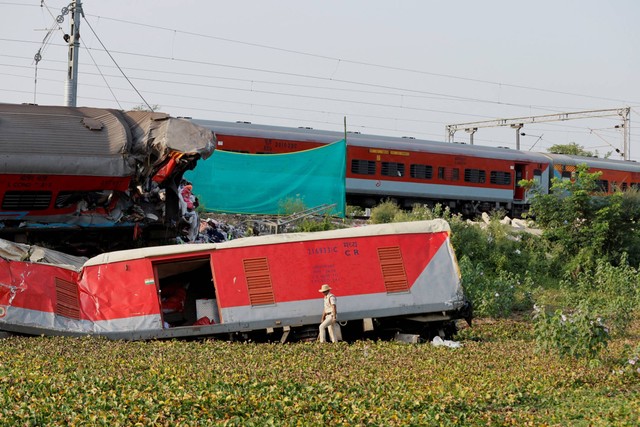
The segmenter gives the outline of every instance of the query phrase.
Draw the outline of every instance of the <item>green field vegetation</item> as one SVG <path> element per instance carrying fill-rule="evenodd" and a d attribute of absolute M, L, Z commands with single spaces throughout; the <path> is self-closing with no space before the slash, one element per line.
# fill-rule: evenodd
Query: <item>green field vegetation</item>
<path fill-rule="evenodd" d="M 588 174 L 582 167 L 573 182 L 555 182 L 552 193 L 536 195 L 530 213 L 541 233 L 532 233 L 503 224 L 498 212 L 486 223 L 470 222 L 441 207 L 416 206 L 409 213 L 388 201 L 372 210 L 371 223 L 446 218 L 452 227 L 451 240 L 457 254 L 466 295 L 473 302 L 476 318 L 471 329 L 462 324 L 454 339 L 463 344 L 461 348 L 368 341 L 322 345 L 318 343 L 263 344 L 228 342 L 214 340 L 123 342 L 92 338 L 10 338 L 0 341 L 0 426 L 100 425 L 116 426 L 297 425 L 335 425 L 596 426 L 640 426 L 640 235 L 636 227 L 640 218 L 640 195 L 631 190 L 604 197 L 595 194 L 597 174 Z M 345 226 L 326 216 L 320 222 L 307 220 L 298 225 L 301 232 Z"/>
<path fill-rule="evenodd" d="M 96 338 L 8 338 L 0 346 L 0 426 L 147 426 L 266 425 L 289 426 L 325 425 L 348 426 L 434 425 L 633 426 L 640 424 L 640 376 L 629 361 L 628 345 L 640 334 L 640 325 L 634 323 L 626 339 L 614 339 L 602 354 L 600 366 L 591 366 L 583 361 L 537 350 L 535 335 L 530 322 L 503 319 L 496 321 L 482 321 L 471 329 L 462 329 L 458 337 L 463 346 L 457 349 L 421 344 L 364 341 L 323 345 L 319 343 L 261 344 L 215 341 L 181 341 L 117 342 Z"/>

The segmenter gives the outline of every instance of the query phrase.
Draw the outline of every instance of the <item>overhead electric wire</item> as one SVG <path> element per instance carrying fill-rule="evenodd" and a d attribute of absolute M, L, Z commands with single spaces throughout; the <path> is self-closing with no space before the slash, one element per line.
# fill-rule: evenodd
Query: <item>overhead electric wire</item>
<path fill-rule="evenodd" d="M 333 88 L 325 86 L 309 85 L 243 78 L 239 78 L 189 73 L 182 73 L 171 71 L 165 71 L 161 70 L 129 67 L 122 67 L 127 70 L 141 71 L 202 78 L 235 81 L 249 83 L 256 83 L 303 88 L 319 89 L 326 90 L 369 94 L 404 97 L 408 97 L 422 99 L 444 99 L 452 101 L 467 101 L 509 106 L 528 109 L 532 109 L 554 112 L 569 109 L 568 107 L 558 107 L 520 104 L 489 100 L 432 92 L 389 86 L 376 85 L 359 82 L 344 81 L 349 83 L 401 91 L 410 92 L 405 94 L 389 92 L 383 92 L 371 91 L 347 88 Z M 175 58 L 166 57 L 162 59 L 176 61 Z M 0 56 L 14 57 L 19 58 L 16 56 L 0 54 Z M 137 56 L 140 54 L 128 52 L 127 54 Z M 85 47 L 88 50 L 93 49 Z M 112 67 L 103 65 L 103 67 Z"/>
<path fill-rule="evenodd" d="M 182 105 L 175 105 L 169 104 L 165 107 L 180 109 L 187 109 L 195 111 L 201 111 L 209 113 L 213 113 L 232 114 L 245 117 L 245 116 L 293 121 L 300 122 L 299 118 L 261 114 L 253 112 L 249 113 L 243 112 L 224 110 L 219 110 L 208 108 L 187 107 Z M 422 135 L 435 137 L 437 141 L 442 141 L 441 135 L 436 133 L 416 131 L 406 131 L 399 129 L 388 128 L 373 126 L 352 125 L 352 128 L 366 129 L 370 130 L 389 131 L 408 134 L 412 136 L 418 136 Z M 474 141 L 479 141 L 489 143 L 504 145 L 510 145 L 512 141 L 504 142 L 506 141 L 500 140 L 474 137 Z M 341 123 L 326 120 L 322 121 L 307 118 L 303 120 L 307 123 L 315 123 L 340 127 Z M 78 98 L 96 101 L 111 101 L 107 98 L 103 98 L 82 96 Z M 29 94 L 31 92 L 12 89 L 4 89 L 0 88 L 0 91 Z M 41 92 L 40 94 L 59 98 L 59 94 Z M 555 143 L 542 144 L 542 147 L 550 148 Z M 121 101 L 128 104 L 137 105 L 136 101 Z M 333 114 L 342 117 L 342 114 L 328 112 L 328 114 Z M 349 117 L 355 117 L 358 115 L 349 115 Z M 585 148 L 593 148 L 590 146 L 585 146 Z M 528 147 L 524 143 L 523 148 Z"/>
<path fill-rule="evenodd" d="M 197 84 L 198 87 L 206 87 L 210 88 L 253 93 L 259 93 L 271 95 L 286 96 L 298 98 L 311 99 L 371 106 L 391 108 L 414 111 L 447 114 L 463 115 L 467 117 L 492 118 L 492 116 L 477 115 L 473 114 L 442 110 L 430 109 L 415 107 L 408 107 L 399 105 L 385 104 L 337 98 L 312 96 L 310 95 L 294 94 L 283 92 L 256 90 L 258 89 L 236 88 L 232 88 L 225 86 L 202 84 Z M 193 82 L 183 82 L 171 80 L 155 79 L 144 77 L 137 77 L 136 80 L 160 83 L 165 83 L 181 85 L 194 86 Z M 563 124 L 545 123 L 549 126 L 580 129 L 584 131 L 584 127 Z M 439 124 L 446 125 L 446 122 L 430 122 Z M 95 75 L 92 73 L 83 71 L 82 74 Z M 173 94 L 153 92 L 155 93 L 173 96 Z M 312 110 L 314 112 L 325 113 L 324 111 Z M 108 75 L 107 77 L 120 77 L 122 76 Z M 391 118 L 398 120 L 410 120 L 398 118 Z M 226 102 L 236 102 L 234 101 L 220 100 Z M 425 123 L 430 121 L 423 120 Z M 171 73 L 175 75 L 180 73 Z"/>
<path fill-rule="evenodd" d="M 374 103 L 369 103 L 362 101 L 354 101 L 336 98 L 317 97 L 280 92 L 266 91 L 261 91 L 253 89 L 239 88 L 230 88 L 222 86 L 210 85 L 203 85 L 201 84 L 197 87 L 205 87 L 217 89 L 224 89 L 228 90 L 268 94 L 272 95 L 287 96 L 323 100 L 335 102 L 354 103 L 364 105 L 389 107 L 407 110 L 424 111 L 431 111 L 429 110 L 411 107 L 405 107 Z M 167 83 L 192 86 L 192 83 L 179 82 L 167 80 L 144 78 L 140 78 L 137 80 L 159 83 Z M 172 96 L 182 96 L 188 98 L 199 98 L 186 95 L 176 95 L 165 92 L 153 92 L 157 94 Z M 315 110 L 305 110 L 306 111 L 324 113 L 326 111 Z M 96 75 L 97 74 L 84 71 L 81 74 Z M 237 102 L 239 101 L 218 100 L 226 102 Z M 108 77 L 121 77 L 113 75 L 105 75 Z M 59 71 L 61 70 L 47 69 L 50 71 Z M 439 124 L 444 124 L 444 122 L 432 122 Z M 12 66 L 14 67 L 27 68 L 23 66 Z M 269 107 L 284 108 L 279 106 L 271 106 Z M 431 112 L 442 112 L 444 111 L 435 110 Z M 303 110 L 299 108 L 290 108 L 296 110 Z M 452 113 L 445 111 L 443 113 Z M 483 118 L 486 116 L 478 116 Z M 212 98 L 205 98 L 210 100 Z"/>
<path fill-rule="evenodd" d="M 121 51 L 113 51 L 114 53 L 118 53 L 124 55 L 130 55 L 144 58 L 165 60 L 181 62 L 192 64 L 214 66 L 222 68 L 226 68 L 246 71 L 259 72 L 286 76 L 291 77 L 305 78 L 315 80 L 323 80 L 350 84 L 355 85 L 382 88 L 421 93 L 421 91 L 412 89 L 401 88 L 389 86 L 342 79 L 331 79 L 326 77 L 316 76 L 305 74 L 272 70 L 244 66 L 234 65 L 198 60 L 184 59 L 178 59 L 174 57 L 169 57 L 157 55 L 136 53 Z"/>
<path fill-rule="evenodd" d="M 93 29 L 89 22 L 85 17 L 85 21 L 89 27 L 94 36 L 98 41 L 103 48 L 104 52 L 106 52 L 118 69 L 119 69 L 123 76 L 129 83 L 134 90 L 143 101 L 150 111 L 153 111 L 153 109 L 143 96 L 133 84 L 115 60 L 108 49 L 106 47 Z"/>
<path fill-rule="evenodd" d="M 53 20 L 53 22 L 42 41 L 40 47 L 35 55 L 34 54 L 33 61 L 35 62 L 34 69 L 34 80 L 33 101 L 34 105 L 37 101 L 37 94 L 38 72 L 38 65 L 42 58 L 46 49 L 49 44 L 51 37 L 53 33 L 56 29 L 63 31 L 62 30 L 56 17 L 52 13 L 49 8 L 43 0 L 41 0 L 41 8 L 44 6 L 49 14 Z"/>
<path fill-rule="evenodd" d="M 464 80 L 475 81 L 508 87 L 518 87 L 526 89 L 541 90 L 573 96 L 583 96 L 585 95 L 565 92 L 547 90 L 539 88 L 526 87 L 496 82 L 486 81 L 451 75 L 443 75 L 417 70 L 399 67 L 394 67 L 378 64 L 373 64 L 355 61 L 346 60 L 334 57 L 313 54 L 254 43 L 243 42 L 236 40 L 217 37 L 177 30 L 137 23 L 129 21 L 119 20 L 130 24 L 147 26 L 173 32 L 202 37 L 208 37 L 234 43 L 239 43 L 262 48 L 273 49 L 296 54 L 306 55 L 339 62 L 345 62 L 389 69 L 397 71 L 415 72 L 424 74 L 463 79 Z M 420 96 L 422 95 L 441 96 L 448 100 L 455 101 L 483 102 L 492 104 L 526 108 L 544 109 L 544 107 L 528 105 L 505 103 L 497 101 L 443 94 L 435 92 L 417 91 L 413 89 L 401 88 L 385 85 L 365 84 L 366 86 L 401 91 L 405 93 L 391 93 L 367 92 L 380 95 L 393 96 L 405 98 L 431 98 L 428 96 Z M 300 84 L 272 82 L 252 79 L 245 79 L 245 81 L 251 81 L 256 83 L 296 87 L 313 87 L 314 89 L 366 93 L 366 91 L 350 88 L 320 88 L 313 86 Z M 247 67 L 240 67 L 226 64 L 206 63 L 204 64 L 224 67 L 228 67 L 236 69 L 243 69 L 254 72 L 263 72 L 291 76 L 296 74 L 264 69 Z M 310 76 L 302 74 L 298 74 L 299 78 L 322 79 L 335 83 L 343 83 L 349 85 L 363 85 L 363 83 L 355 81 L 336 79 L 329 77 Z M 362 105 L 368 105 L 355 101 L 326 97 L 313 97 L 312 99 L 326 100 L 333 102 L 341 102 L 354 103 Z M 422 111 L 435 112 L 445 114 L 463 114 L 468 116 L 472 116 L 467 114 L 442 110 L 428 109 L 419 109 L 415 111 Z M 415 107 L 404 107 L 401 105 L 391 105 L 376 103 L 371 103 L 375 106 L 398 108 L 410 110 Z M 183 60 L 174 58 L 168 58 L 159 56 L 154 58 L 174 61 L 192 63 L 203 63 L 198 61 Z M 261 91 L 253 90 L 253 92 L 286 96 L 294 96 L 291 94 L 273 91 Z M 280 108 L 277 106 L 270 106 L 263 104 L 245 103 L 249 105 L 262 106 L 269 108 Z M 84 19 L 98 40 L 102 45 L 102 43 L 86 18 Z M 116 51 L 112 52 L 138 56 L 141 55 L 135 53 Z M 125 67 L 121 68 L 116 64 L 120 71 L 127 80 L 129 80 L 122 70 L 127 68 Z M 619 101 L 612 98 L 592 97 L 598 99 L 603 99 Z M 572 126 L 562 125 L 548 124 L 551 126 L 571 127 Z M 396 120 L 409 121 L 412 119 L 406 119 L 388 118 Z M 165 81 L 174 84 L 187 84 L 180 82 Z M 242 89 L 224 87 L 224 89 L 233 90 L 240 90 Z M 328 112 L 312 110 L 310 111 L 324 114 Z M 472 115 L 475 117 L 495 117 L 493 116 Z M 174 73 L 171 74 L 182 75 L 191 75 L 186 73 Z M 105 47 L 105 51 L 114 60 L 111 54 Z M 106 19 L 111 19 L 113 18 L 101 17 L 97 18 Z M 151 81 L 158 81 L 154 79 L 144 79 Z M 413 120 L 419 122 L 426 122 L 428 121 Z M 295 109 L 302 111 L 308 111 L 310 110 Z M 305 95 L 299 95 L 300 98 L 305 97 Z M 585 129 L 580 127 L 574 127 L 578 129 Z M 167 94 L 171 97 L 176 95 Z M 558 111 L 549 109 L 548 111 Z M 226 102 L 235 102 L 233 101 L 223 101 Z M 208 87 L 217 87 L 211 85 Z M 102 72 L 98 67 L 98 71 Z M 397 132 L 397 129 L 392 129 Z"/>
<path fill-rule="evenodd" d="M 293 94 L 281 92 L 269 91 L 260 91 L 255 89 L 231 88 L 224 86 L 198 84 L 197 86 L 203 86 L 213 88 L 251 92 L 270 94 L 285 96 L 293 96 L 303 98 L 310 98 L 330 101 L 363 104 L 385 107 L 398 108 L 410 110 L 424 111 L 447 114 L 459 114 L 467 116 L 471 116 L 471 114 L 454 112 L 444 110 L 426 109 L 422 109 L 411 107 L 407 107 L 396 105 L 373 103 L 367 103 L 345 99 L 322 97 L 314 97 L 307 95 Z M 170 80 L 152 79 L 143 77 L 137 79 L 147 81 L 165 83 L 186 85 L 193 86 L 193 82 L 187 83 Z M 546 125 L 557 127 L 568 127 L 578 129 L 584 131 L 585 127 L 549 123 Z M 483 118 L 490 118 L 491 116 L 472 115 Z M 182 73 L 168 72 L 167 73 L 180 75 Z M 154 70 L 141 69 L 145 71 L 152 71 Z M 243 81 L 251 81 L 249 80 L 239 79 Z M 438 123 L 447 124 L 444 122 L 435 122 Z M 85 74 L 92 74 L 90 73 L 82 72 Z M 119 76 L 109 76 L 112 77 L 121 77 Z M 394 97 L 399 95 L 390 95 Z M 267 82 L 269 85 L 271 82 Z M 330 87 L 328 90 L 332 90 Z"/>
<path fill-rule="evenodd" d="M 423 74 L 487 84 L 553 93 L 571 96 L 591 98 L 617 102 L 632 103 L 639 103 L 615 98 L 601 97 L 577 93 L 547 89 L 529 86 L 512 84 L 467 77 L 457 76 L 449 74 L 437 73 L 400 67 L 351 60 L 324 55 L 314 54 L 297 50 L 281 48 L 258 43 L 248 42 L 227 38 L 186 31 L 126 20 L 102 16 L 98 15 L 86 14 L 88 16 L 93 16 L 101 19 L 119 22 L 167 31 L 193 36 L 214 39 L 227 42 L 262 48 L 329 60 L 356 64 L 392 70 Z M 17 4 L 8 2 L 7 4 Z"/>
<path fill-rule="evenodd" d="M 96 62 L 92 54 L 90 49 L 84 49 L 89 55 L 91 58 L 95 66 L 103 80 L 108 89 L 112 95 L 113 96 L 113 100 L 117 103 L 119 108 L 122 109 L 122 107 L 111 87 L 108 82 L 106 78 L 102 72 L 100 68 Z"/>
<path fill-rule="evenodd" d="M 31 4 L 27 4 L 23 2 L 14 2 L 0 1 L 0 5 L 22 6 L 33 7 L 40 7 L 39 5 Z"/>
<path fill-rule="evenodd" d="M 156 55 L 145 54 L 123 51 L 111 51 L 119 54 L 128 55 L 137 57 L 141 56 L 153 59 L 166 60 L 170 61 L 213 66 L 224 68 L 243 69 L 241 70 L 260 72 L 278 75 L 328 81 L 368 87 L 372 87 L 406 92 L 406 96 L 419 97 L 415 94 L 433 95 L 440 96 L 454 100 L 479 102 L 545 111 L 556 112 L 559 110 L 578 109 L 578 108 L 543 106 L 510 103 L 474 98 L 406 88 L 341 79 L 333 79 L 325 77 L 312 75 L 279 71 L 253 67 L 245 67 L 219 63 L 186 59 Z M 357 91 L 354 89 L 347 89 L 341 88 L 329 90 L 340 90 Z M 271 82 L 271 84 L 275 84 L 296 86 L 295 84 L 275 83 Z M 257 81 L 254 79 L 237 79 L 243 81 Z M 20 42 L 20 40 L 0 39 L 1 40 Z M 401 96 L 404 94 L 388 94 L 391 96 Z M 222 79 L 235 80 L 231 78 L 217 77 Z M 298 85 L 302 88 L 306 85 Z M 162 71 L 152 70 L 158 72 Z"/>
<path fill-rule="evenodd" d="M 193 64 L 217 66 L 236 69 L 286 75 L 291 76 L 322 80 L 327 79 L 323 77 L 277 71 L 261 69 L 253 67 L 236 66 L 225 64 L 214 63 L 206 61 L 198 61 L 194 60 L 180 59 L 179 62 L 193 63 Z M 418 109 L 419 111 L 443 113 L 447 114 L 464 115 L 468 117 L 493 118 L 491 116 L 487 116 L 439 110 L 429 109 Z M 157 55 L 143 54 L 134 54 L 130 52 L 120 51 L 114 51 L 114 52 L 126 55 L 132 55 L 146 57 L 154 59 L 159 59 L 175 61 L 177 59 Z M 385 87 L 381 85 L 373 85 L 359 82 L 343 80 L 334 80 L 353 84 L 378 87 Z M 368 104 L 363 102 L 355 102 L 361 104 Z M 270 93 L 266 91 L 262 93 Z M 314 99 L 322 99 L 317 97 Z"/>
<path fill-rule="evenodd" d="M 455 100 L 481 102 L 532 109 L 536 109 L 544 111 L 552 111 L 565 110 L 569 108 L 563 107 L 559 108 L 509 103 L 452 95 L 397 87 L 386 85 L 373 84 L 341 79 L 332 79 L 325 77 L 263 69 L 252 67 L 244 67 L 204 61 L 200 61 L 170 57 L 122 51 L 112 51 L 116 53 L 138 57 L 141 56 L 154 59 L 167 60 L 174 62 L 181 62 L 190 63 L 228 68 L 241 69 L 251 71 L 313 79 L 323 80 L 354 85 L 373 87 L 408 92 L 407 96 L 417 96 L 410 93 L 415 93 L 442 96 Z M 402 96 L 402 94 L 390 94 L 390 96 Z M 493 117 L 487 116 L 473 115 L 476 117 Z M 274 84 L 287 85 L 282 83 L 270 83 Z M 346 90 L 342 89 L 328 89 L 331 90 Z M 17 41 L 17 40 L 4 39 L 4 40 Z M 248 79 L 240 79 L 246 81 L 251 81 Z M 346 89 L 353 91 L 355 89 Z M 460 114 L 464 115 L 464 113 L 455 113 Z M 86 47 L 84 49 L 92 49 Z M 292 86 L 295 84 L 287 84 Z M 231 78 L 225 78 L 231 80 Z M 446 113 L 446 111 L 441 112 Z"/>
<path fill-rule="evenodd" d="M 193 36 L 218 40 L 226 42 L 290 53 L 323 59 L 348 63 L 390 70 L 407 72 L 419 74 L 460 80 L 493 85 L 495 86 L 508 87 L 580 97 L 626 103 L 640 103 L 626 100 L 575 93 L 515 84 L 451 75 L 451 74 L 438 73 L 373 63 L 362 61 L 357 61 L 325 55 L 315 54 L 291 49 L 281 48 L 253 42 L 248 42 L 227 38 L 180 30 L 132 21 L 113 18 L 96 15 L 89 15 L 103 19 L 167 31 Z"/>

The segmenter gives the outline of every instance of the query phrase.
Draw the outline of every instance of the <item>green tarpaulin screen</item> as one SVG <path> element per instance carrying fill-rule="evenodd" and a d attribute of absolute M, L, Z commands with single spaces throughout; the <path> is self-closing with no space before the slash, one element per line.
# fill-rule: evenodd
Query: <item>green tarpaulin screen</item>
<path fill-rule="evenodd" d="M 184 174 L 185 178 L 193 183 L 193 193 L 198 196 L 200 203 L 206 211 L 217 212 L 253 214 L 276 214 L 293 213 L 281 211 L 287 201 L 302 201 L 306 208 L 312 208 L 326 204 L 337 204 L 330 214 L 344 216 L 345 210 L 345 183 L 346 143 L 344 139 L 315 149 L 283 154 L 245 154 L 216 150 L 210 158 L 204 161 L 199 161 L 195 169 Z"/>

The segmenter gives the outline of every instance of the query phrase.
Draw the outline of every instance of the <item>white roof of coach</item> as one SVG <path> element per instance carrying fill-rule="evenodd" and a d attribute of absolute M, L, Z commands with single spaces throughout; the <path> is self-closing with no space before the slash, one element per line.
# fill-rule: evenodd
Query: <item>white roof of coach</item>
<path fill-rule="evenodd" d="M 358 227 L 318 232 L 292 233 L 241 238 L 221 243 L 201 244 L 186 244 L 151 247 L 105 253 L 94 257 L 85 262 L 84 267 L 152 257 L 159 257 L 224 249 L 286 243 L 372 236 L 403 234 L 450 232 L 449 224 L 445 220 L 436 219 L 434 220 L 398 223 L 369 225 Z"/>
<path fill-rule="evenodd" d="M 540 153 L 519 151 L 510 149 L 427 140 L 351 133 L 347 133 L 347 143 L 351 146 L 362 146 L 375 148 L 414 151 L 426 151 L 431 153 L 461 155 L 470 155 L 478 157 L 531 162 L 548 163 L 549 159 Z M 196 124 L 211 129 L 215 134 L 299 141 L 329 143 L 337 141 L 344 138 L 344 133 L 332 131 L 319 130 L 308 128 L 292 128 L 276 126 L 262 125 L 241 122 L 237 123 L 203 120 L 192 120 Z"/>
<path fill-rule="evenodd" d="M 571 165 L 579 165 L 584 163 L 588 165 L 589 167 L 599 169 L 610 169 L 617 170 L 640 173 L 640 164 L 632 161 L 628 161 L 590 157 L 578 156 L 574 155 L 554 154 L 548 153 L 545 155 L 552 159 L 554 164 Z"/>

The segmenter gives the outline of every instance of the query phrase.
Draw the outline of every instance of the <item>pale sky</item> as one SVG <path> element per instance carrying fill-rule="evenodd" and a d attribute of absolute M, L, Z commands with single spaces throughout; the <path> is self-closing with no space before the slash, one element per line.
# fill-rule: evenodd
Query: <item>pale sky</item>
<path fill-rule="evenodd" d="M 144 103 L 101 46 L 100 40 L 145 101 L 172 115 L 223 121 L 246 121 L 262 124 L 342 131 L 345 115 L 348 131 L 446 141 L 445 125 L 474 121 L 631 107 L 631 159 L 640 161 L 640 136 L 636 130 L 640 115 L 640 2 L 636 0 L 488 0 L 484 1 L 374 0 L 237 0 L 224 2 L 209 0 L 82 0 L 86 20 L 80 21 L 81 42 L 77 106 L 130 109 Z M 0 0 L 0 102 L 64 105 L 67 50 L 62 34 L 69 32 L 70 13 L 43 46 L 48 29 L 54 28 L 54 18 L 69 1 L 47 0 Z M 575 142 L 601 155 L 622 147 L 621 118 L 609 117 L 534 124 L 522 128 L 521 150 L 545 151 L 550 145 Z M 515 147 L 515 131 L 507 127 L 480 129 L 475 135 L 475 144 Z M 40 48 L 42 53 L 34 85 L 36 67 L 33 58 Z M 468 143 L 469 135 L 459 130 L 455 140 Z"/>

